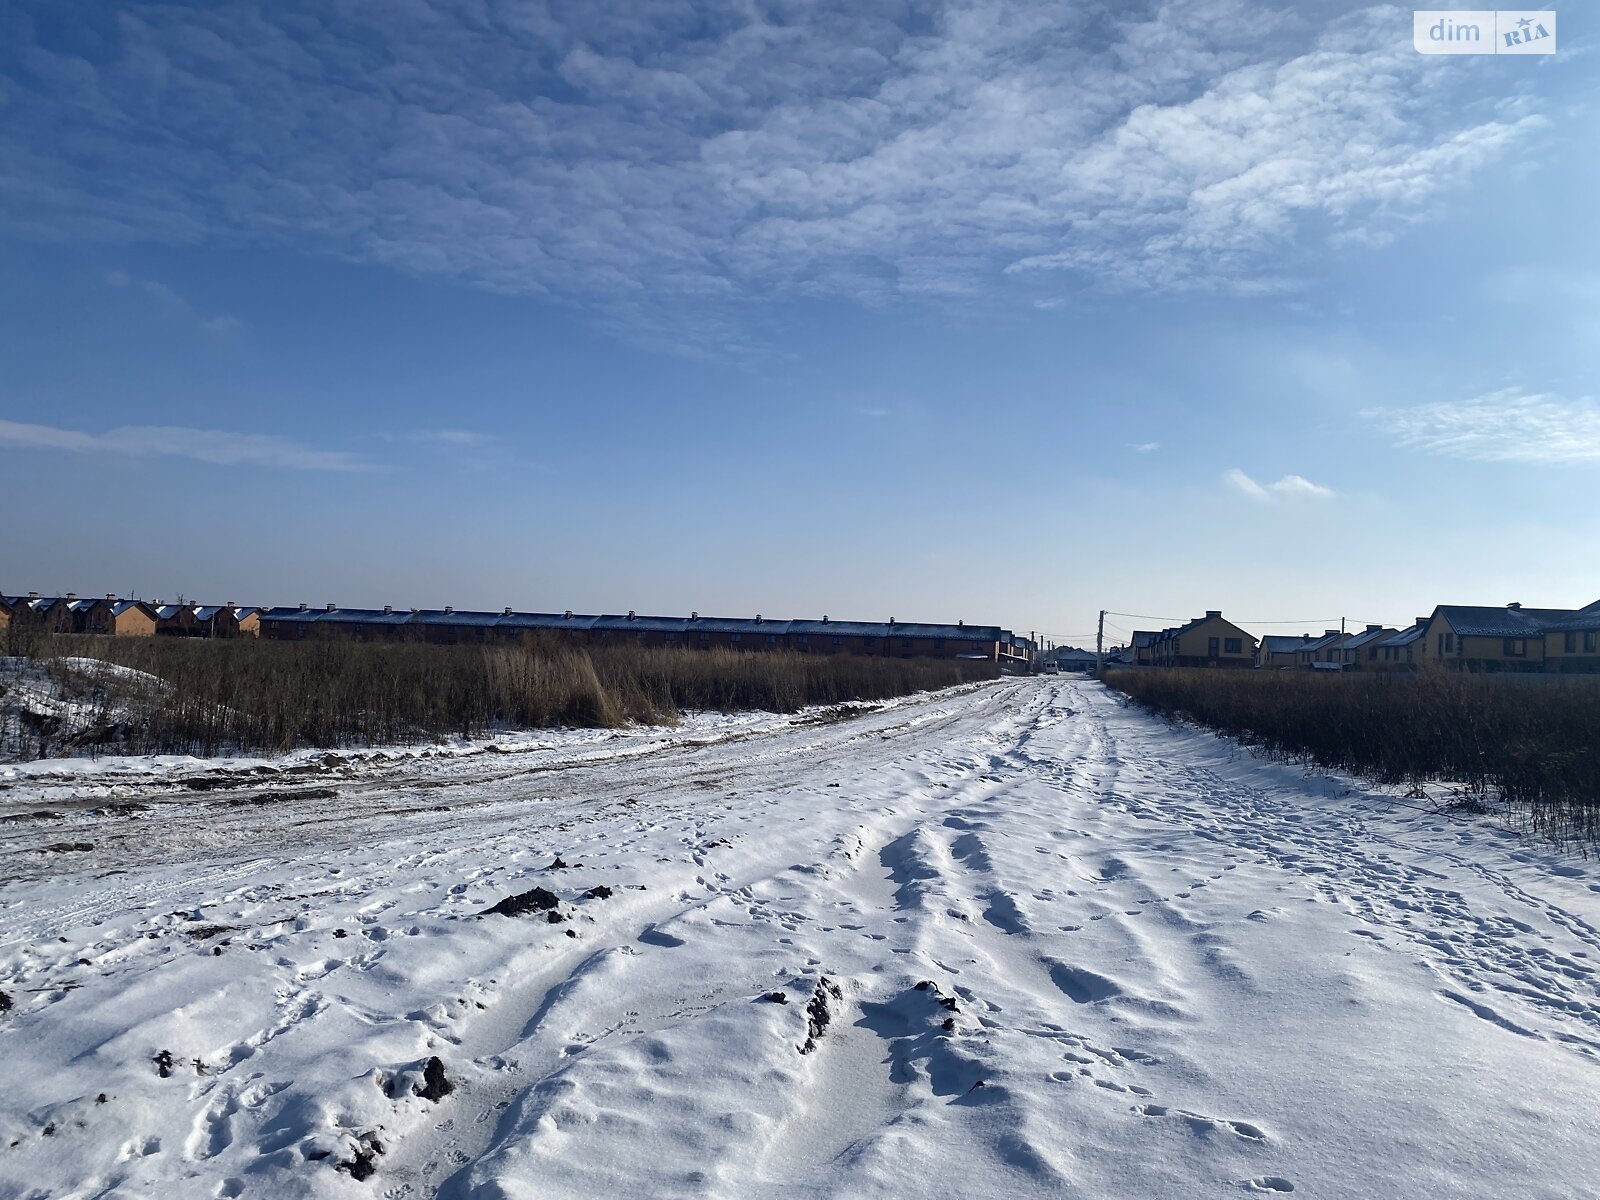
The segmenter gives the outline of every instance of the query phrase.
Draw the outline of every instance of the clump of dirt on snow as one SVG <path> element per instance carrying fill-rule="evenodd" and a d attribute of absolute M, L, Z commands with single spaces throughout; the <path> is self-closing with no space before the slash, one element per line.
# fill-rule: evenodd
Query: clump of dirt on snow
<path fill-rule="evenodd" d="M 824 975 L 819 980 L 806 1009 L 808 1021 L 808 1037 L 799 1050 L 803 1055 L 813 1051 L 834 1017 L 830 1006 L 830 997 L 834 1002 L 842 1001 L 842 992 L 839 986 Z"/>
<path fill-rule="evenodd" d="M 480 916 L 495 914 L 511 917 L 517 917 L 541 911 L 554 913 L 560 902 L 559 897 L 542 887 L 536 887 L 529 891 L 505 898 L 483 911 Z"/>

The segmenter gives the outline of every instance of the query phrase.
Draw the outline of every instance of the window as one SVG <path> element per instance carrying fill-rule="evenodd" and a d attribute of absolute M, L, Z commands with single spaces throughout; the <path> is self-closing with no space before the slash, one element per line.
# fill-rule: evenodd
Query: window
<path fill-rule="evenodd" d="M 1597 631 L 1589 631 L 1584 633 L 1584 643 L 1583 648 L 1585 653 L 1595 653 L 1597 648 Z"/>
<path fill-rule="evenodd" d="M 765 643 L 768 645 L 772 645 L 776 643 L 776 635 L 765 635 Z"/>
<path fill-rule="evenodd" d="M 742 641 L 742 634 L 735 633 L 730 635 L 730 641 L 734 643 Z"/>
<path fill-rule="evenodd" d="M 1563 643 L 1563 649 L 1565 653 L 1574 653 L 1577 649 L 1577 633 L 1568 631 L 1564 634 Z"/>
<path fill-rule="evenodd" d="M 800 645 L 807 645 L 809 640 L 808 635 L 796 635 L 796 642 Z"/>
<path fill-rule="evenodd" d="M 939 649 L 945 648 L 945 640 L 941 638 L 934 640 L 934 648 Z"/>
<path fill-rule="evenodd" d="M 1446 654 L 1455 652 L 1455 635 L 1453 633 L 1444 635 L 1445 649 Z"/>
<path fill-rule="evenodd" d="M 908 649 L 911 648 L 913 644 L 912 639 L 908 638 L 902 638 L 902 648 Z"/>
<path fill-rule="evenodd" d="M 1503 648 L 1505 657 L 1526 657 L 1526 639 L 1505 638 Z"/>
<path fill-rule="evenodd" d="M 843 646 L 843 637 L 834 637 L 830 639 L 833 646 Z"/>
<path fill-rule="evenodd" d="M 1238 654 L 1242 653 L 1242 639 L 1236 638 L 1229 638 L 1225 640 L 1224 647 L 1225 652 L 1229 654 Z"/>
<path fill-rule="evenodd" d="M 1215 637 L 1210 637 L 1207 643 L 1207 658 L 1218 658 L 1220 639 Z"/>

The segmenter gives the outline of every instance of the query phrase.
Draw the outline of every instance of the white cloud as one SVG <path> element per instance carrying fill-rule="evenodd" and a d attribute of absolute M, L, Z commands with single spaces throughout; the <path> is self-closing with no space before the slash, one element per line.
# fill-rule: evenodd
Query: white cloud
<path fill-rule="evenodd" d="M 168 285 L 159 281 L 135 278 L 122 271 L 112 271 L 105 276 L 106 283 L 112 287 L 138 290 L 153 298 L 168 313 L 195 322 L 205 332 L 219 336 L 230 336 L 242 330 L 242 324 L 238 319 L 224 314 L 205 316 L 197 312 L 193 306 Z"/>
<path fill-rule="evenodd" d="M 742 0 L 514 7 L 443 0 L 431 6 L 340 7 L 315 23 L 263 2 L 216 9 L 152 6 L 123 12 L 93 62 L 29 43 L 27 72 L 0 86 L 10 117 L 0 128 L 0 151 L 10 164 L 6 225 L 25 235 L 68 238 L 274 241 L 511 293 L 549 296 L 590 307 L 611 328 L 640 343 L 723 357 L 760 343 L 758 299 L 839 295 L 870 304 L 999 296 L 1045 307 L 1061 303 L 1062 286 L 1263 294 L 1295 287 L 1340 245 L 1376 244 L 1535 133 L 1541 118 L 1522 109 L 1498 116 L 1477 104 L 1472 63 L 1448 74 L 1412 50 L 1406 13 L 1385 5 L 1350 13 L 1315 31 L 1302 16 L 1229 0 L 1172 0 L 1147 8 L 1002 0 L 787 8 L 780 23 Z M 376 68 L 352 69 L 352 45 Z"/>
<path fill-rule="evenodd" d="M 1297 474 L 1286 474 L 1274 482 L 1262 484 L 1240 469 L 1232 468 L 1222 476 L 1226 483 L 1249 498 L 1264 503 L 1285 500 L 1305 499 L 1318 500 L 1332 499 L 1335 494 L 1331 488 L 1316 484 Z"/>
<path fill-rule="evenodd" d="M 0 446 L 58 450 L 92 454 L 112 454 L 139 457 L 176 456 L 222 465 L 249 465 L 300 470 L 352 471 L 368 469 L 370 464 L 348 452 L 315 449 L 279 436 L 164 426 L 126 426 L 98 434 L 0 419 Z"/>
<path fill-rule="evenodd" d="M 1407 409 L 1372 409 L 1361 414 L 1380 430 L 1393 436 L 1399 445 L 1450 458 L 1481 461 L 1549 464 L 1600 463 L 1600 404 L 1587 397 L 1571 400 L 1549 394 L 1529 394 L 1518 388 L 1509 388 L 1461 402 L 1440 402 Z"/>
<path fill-rule="evenodd" d="M 1147 454 L 1157 451 L 1160 447 L 1160 443 L 1154 441 L 1135 444 L 1130 444 L 1130 449 L 1139 454 Z"/>

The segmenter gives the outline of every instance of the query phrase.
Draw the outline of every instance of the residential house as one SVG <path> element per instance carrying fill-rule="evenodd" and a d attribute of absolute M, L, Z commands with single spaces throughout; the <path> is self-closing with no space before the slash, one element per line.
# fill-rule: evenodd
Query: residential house
<path fill-rule="evenodd" d="M 188 603 L 164 604 L 157 600 L 152 606 L 156 619 L 156 634 L 160 636 L 178 636 L 187 637 L 204 636 L 204 631 L 196 615 L 196 606 Z"/>
<path fill-rule="evenodd" d="M 1436 607 L 1429 620 L 1421 650 L 1423 662 L 1455 670 L 1491 672 L 1535 672 L 1543 670 L 1546 645 L 1545 631 L 1551 624 L 1575 615 L 1573 610 L 1527 609 L 1518 603 L 1500 607 L 1443 605 Z"/>
<path fill-rule="evenodd" d="M 1380 643 L 1399 631 L 1379 624 L 1367 624 L 1364 631 L 1346 636 L 1338 645 L 1339 661 L 1346 670 L 1371 669 L 1376 666 L 1378 655 L 1377 651 Z"/>
<path fill-rule="evenodd" d="M 1572 614 L 1550 621 L 1545 631 L 1544 659 L 1546 672 L 1554 673 L 1600 673 L 1600 600 Z"/>
<path fill-rule="evenodd" d="M 1418 617 L 1411 626 L 1378 641 L 1376 645 L 1377 657 L 1371 669 L 1382 672 L 1414 671 L 1417 666 L 1429 623 L 1429 617 Z"/>
<path fill-rule="evenodd" d="M 1221 610 L 1208 610 L 1204 617 L 1193 620 L 1182 626 L 1163 632 L 1155 642 L 1153 657 L 1156 665 L 1172 667 L 1203 667 L 1248 668 L 1255 664 L 1257 639 L 1223 617 Z"/>
<path fill-rule="evenodd" d="M 1310 668 L 1319 663 L 1326 663 L 1331 648 L 1345 636 L 1338 630 L 1325 630 L 1321 636 L 1313 636 L 1303 642 L 1296 652 L 1296 667 L 1301 668 Z"/>
<path fill-rule="evenodd" d="M 75 633 L 78 614 L 73 610 L 77 600 L 76 594 L 71 593 L 63 597 L 42 597 L 36 592 L 31 592 L 13 608 L 13 620 L 21 627 L 44 633 Z"/>
<path fill-rule="evenodd" d="M 1258 666 L 1264 669 L 1292 669 L 1298 665 L 1298 653 L 1301 647 L 1309 643 L 1312 639 L 1310 634 L 1293 635 L 1272 635 L 1268 634 L 1261 639 L 1258 656 Z"/>
<path fill-rule="evenodd" d="M 259 636 L 261 609 L 238 606 L 230 601 L 223 606 L 198 606 L 195 611 L 196 620 L 204 630 L 202 636 L 223 639 Z"/>
<path fill-rule="evenodd" d="M 1160 635 L 1157 631 L 1134 630 L 1129 648 L 1132 664 L 1136 666 L 1153 666 L 1153 647 Z"/>
<path fill-rule="evenodd" d="M 158 630 L 158 616 L 154 607 L 141 601 L 119 599 L 112 593 L 99 600 L 82 602 L 80 632 L 104 636 L 154 636 Z"/>

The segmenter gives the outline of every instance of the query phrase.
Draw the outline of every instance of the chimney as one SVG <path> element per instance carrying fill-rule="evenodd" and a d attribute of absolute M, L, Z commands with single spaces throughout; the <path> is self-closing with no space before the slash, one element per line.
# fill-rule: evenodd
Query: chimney
<path fill-rule="evenodd" d="M 1519 602 L 1512 602 L 1507 605 L 1507 609 L 1516 610 L 1520 610 L 1523 605 Z"/>
<path fill-rule="evenodd" d="M 697 610 L 691 612 L 690 621 L 696 621 L 699 619 Z"/>
<path fill-rule="evenodd" d="M 299 604 L 299 611 L 303 612 L 308 611 L 308 605 L 303 602 Z M 155 603 L 159 603 L 158 601 Z"/>
<path fill-rule="evenodd" d="M 822 618 L 822 623 L 827 624 L 829 623 L 830 619 L 828 615 L 824 614 Z"/>
<path fill-rule="evenodd" d="M 1221 618 L 1222 614 L 1221 610 L 1207 610 L 1205 614 L 1207 618 Z"/>
<path fill-rule="evenodd" d="M 755 621 L 757 624 L 761 624 L 763 620 L 762 614 L 757 613 L 755 617 Z"/>
<path fill-rule="evenodd" d="M 1338 636 L 1340 631 L 1336 629 L 1326 629 L 1324 633 L 1324 637 Z"/>
<path fill-rule="evenodd" d="M 325 612 L 335 612 L 337 607 L 332 601 L 326 604 Z"/>
<path fill-rule="evenodd" d="M 392 605 L 385 605 L 383 611 L 385 615 L 392 615 L 394 611 Z"/>
<path fill-rule="evenodd" d="M 958 619 L 958 627 L 964 627 L 964 619 Z"/>
<path fill-rule="evenodd" d="M 30 601 L 39 599 L 39 594 L 35 591 L 31 591 L 27 594 Z"/>
<path fill-rule="evenodd" d="M 1379 631 L 1384 627 L 1380 624 L 1368 624 L 1365 631 L 1370 633 Z"/>
<path fill-rule="evenodd" d="M 231 609 L 237 607 L 235 602 L 231 600 L 228 600 L 224 607 Z"/>
<path fill-rule="evenodd" d="M 410 611 L 412 616 L 416 616 L 420 614 L 420 609 L 413 607 Z"/>
<path fill-rule="evenodd" d="M 563 618 L 568 620 L 572 619 L 574 614 L 572 610 L 564 610 Z"/>
<path fill-rule="evenodd" d="M 66 599 L 70 602 L 76 601 L 78 595 L 74 592 L 68 592 L 66 595 Z"/>
<path fill-rule="evenodd" d="M 116 598 L 114 593 L 109 593 L 105 595 L 105 600 L 108 602 L 114 602 Z"/>
<path fill-rule="evenodd" d="M 1428 623 L 1430 617 L 1424 616 L 1418 616 L 1413 624 L 1418 625 L 1424 625 Z"/>
<path fill-rule="evenodd" d="M 627 614 L 627 620 L 632 621 L 636 619 L 636 614 L 634 610 L 629 610 Z"/>
<path fill-rule="evenodd" d="M 896 622 L 895 618 L 891 616 L 888 623 L 891 626 L 895 626 Z"/>
<path fill-rule="evenodd" d="M 454 613 L 453 606 L 447 605 L 444 609 L 444 614 L 450 615 Z"/>
<path fill-rule="evenodd" d="M 513 610 L 511 606 L 506 606 L 503 610 L 503 615 L 508 616 L 512 615 Z"/>

